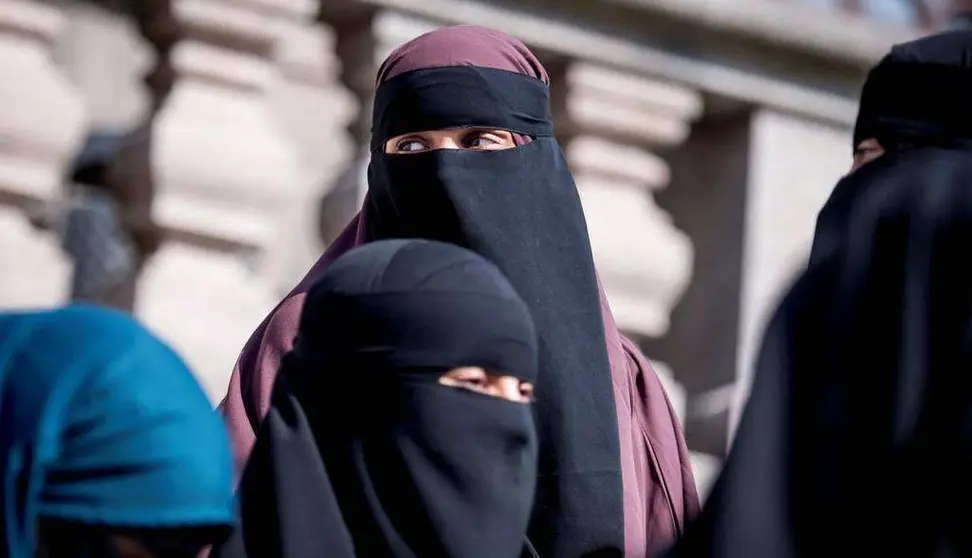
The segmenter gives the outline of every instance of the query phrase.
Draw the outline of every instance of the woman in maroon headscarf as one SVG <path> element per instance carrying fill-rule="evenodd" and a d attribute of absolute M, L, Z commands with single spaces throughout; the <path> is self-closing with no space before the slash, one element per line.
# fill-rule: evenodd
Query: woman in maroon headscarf
<path fill-rule="evenodd" d="M 304 279 L 257 329 L 241 354 L 222 407 L 230 425 L 241 467 L 253 445 L 256 428 L 268 408 L 272 385 L 283 355 L 291 349 L 306 291 L 333 260 L 354 246 L 378 239 L 418 237 L 449 242 L 474 250 L 498 265 L 528 304 L 540 335 L 540 375 L 538 380 L 537 425 L 541 443 L 537 495 L 529 536 L 542 557 L 571 558 L 587 555 L 641 557 L 672 542 L 699 506 L 687 450 L 678 423 L 657 375 L 635 346 L 619 333 L 595 273 L 584 217 L 574 183 L 553 132 L 546 70 L 522 43 L 499 32 L 481 27 L 462 26 L 442 29 L 416 38 L 393 52 L 379 69 L 373 120 L 368 196 L 362 209 Z"/>

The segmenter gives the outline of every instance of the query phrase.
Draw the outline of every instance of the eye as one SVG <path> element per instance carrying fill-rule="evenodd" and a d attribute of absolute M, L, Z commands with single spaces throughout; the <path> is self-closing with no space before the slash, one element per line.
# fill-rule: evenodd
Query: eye
<path fill-rule="evenodd" d="M 488 379 L 486 375 L 474 374 L 462 374 L 455 378 L 455 380 L 463 384 L 474 387 L 484 389 L 488 387 Z"/>
<path fill-rule="evenodd" d="M 416 138 L 405 138 L 397 142 L 395 146 L 397 152 L 409 153 L 422 151 L 428 149 L 425 143 Z"/>
<path fill-rule="evenodd" d="M 526 382 L 520 382 L 520 393 L 523 398 L 528 401 L 532 400 L 534 397 L 534 387 L 532 383 Z"/>
<path fill-rule="evenodd" d="M 451 370 L 440 378 L 439 383 L 485 393 L 489 391 L 490 387 L 490 377 L 483 369 L 475 367 L 465 367 Z"/>
<path fill-rule="evenodd" d="M 492 138 L 485 134 L 478 134 L 470 138 L 468 138 L 466 142 L 467 146 L 476 149 L 485 149 L 492 145 L 499 143 Z"/>
<path fill-rule="evenodd" d="M 509 132 L 495 131 L 474 131 L 463 137 L 463 143 L 466 148 L 477 150 L 489 150 L 509 148 L 515 146 L 512 136 Z"/>
<path fill-rule="evenodd" d="M 861 167 L 881 157 L 885 152 L 879 147 L 860 147 L 855 150 L 851 169 L 852 173 Z"/>

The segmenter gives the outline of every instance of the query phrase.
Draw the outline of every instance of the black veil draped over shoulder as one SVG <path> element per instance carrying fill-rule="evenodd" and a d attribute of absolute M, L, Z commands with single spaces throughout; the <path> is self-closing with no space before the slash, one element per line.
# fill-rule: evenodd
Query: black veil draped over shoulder
<path fill-rule="evenodd" d="M 340 257 L 310 291 L 302 313 L 296 347 L 285 358 L 268 413 L 240 483 L 241 523 L 230 538 L 212 552 L 213 557 L 250 558 L 517 558 L 530 547 L 525 538 L 536 486 L 537 439 L 530 405 L 438 383 L 440 376 L 453 368 L 472 366 L 535 383 L 537 374 L 537 337 L 526 305 L 495 266 L 464 248 L 423 239 L 372 242 Z"/>
<path fill-rule="evenodd" d="M 700 516 L 669 556 L 675 557 L 768 558 L 834 556 L 972 556 L 972 508 L 967 504 L 972 492 L 972 270 L 966 262 L 972 249 L 972 150 L 920 148 L 885 156 L 843 180 L 829 208 L 842 216 L 841 226 L 785 296 L 765 332 L 751 395 L 727 463 Z"/>

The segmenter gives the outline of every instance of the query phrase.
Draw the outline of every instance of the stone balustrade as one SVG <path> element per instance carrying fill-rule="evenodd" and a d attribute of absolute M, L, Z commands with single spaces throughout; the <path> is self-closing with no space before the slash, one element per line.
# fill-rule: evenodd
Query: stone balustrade
<path fill-rule="evenodd" d="M 70 267 L 59 247 L 59 241 L 55 233 L 35 229 L 29 222 L 29 213 L 43 211 L 45 204 L 58 203 L 62 196 L 62 186 L 68 164 L 80 145 L 87 127 L 87 110 L 82 98 L 51 60 L 54 41 L 68 23 L 62 12 L 56 7 L 27 0 L 5 0 L 0 6 L 0 149 L 0 307 L 49 305 L 63 301 L 67 294 Z"/>
<path fill-rule="evenodd" d="M 307 188 L 306 175 L 294 137 L 285 132 L 271 93 L 285 79 L 276 58 L 281 41 L 281 27 L 310 17 L 307 6 L 291 0 L 172 0 L 165 11 L 156 12 L 153 27 L 175 29 L 179 41 L 164 46 L 171 71 L 159 67 L 154 74 L 171 76 L 172 86 L 151 123 L 150 159 L 154 192 L 152 219 L 165 233 L 165 241 L 143 270 L 135 313 L 172 342 L 187 358 L 214 399 L 222 396 L 235 359 L 250 333 L 279 299 L 280 289 L 275 283 L 273 254 L 289 239 L 284 224 L 290 205 L 300 202 L 300 188 Z"/>
<path fill-rule="evenodd" d="M 672 225 L 671 219 L 654 202 L 652 194 L 667 186 L 670 178 L 668 165 L 654 150 L 663 150 L 679 144 L 687 137 L 692 121 L 700 115 L 702 107 L 700 96 L 690 89 L 580 61 L 568 63 L 563 78 L 567 86 L 560 96 L 557 118 L 558 129 L 565 138 L 564 147 L 585 208 L 595 260 L 619 327 L 638 336 L 659 337 L 667 332 L 671 311 L 690 280 L 692 268 L 692 246 L 688 237 Z"/>
<path fill-rule="evenodd" d="M 301 175 L 300 185 L 295 200 L 287 204 L 280 228 L 286 239 L 275 251 L 275 281 L 281 292 L 288 292 L 319 257 L 325 246 L 319 226 L 321 200 L 333 187 L 339 173 L 357 152 L 357 145 L 347 133 L 347 126 L 357 116 L 359 108 L 356 98 L 340 83 L 341 63 L 335 52 L 336 35 L 329 27 L 311 19 L 317 8 L 311 1 L 305 18 L 292 18 L 282 27 L 275 58 L 283 78 L 274 81 L 270 90 L 271 101 L 284 131 L 297 148 Z"/>

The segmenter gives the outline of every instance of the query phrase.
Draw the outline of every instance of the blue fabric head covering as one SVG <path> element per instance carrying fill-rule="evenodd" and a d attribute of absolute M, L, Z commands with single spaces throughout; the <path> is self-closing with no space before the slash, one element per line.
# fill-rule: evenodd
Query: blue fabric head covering
<path fill-rule="evenodd" d="M 0 314 L 0 502 L 3 506 L 0 517 L 0 557 L 23 558 L 35 555 L 37 521 L 41 517 L 89 525 L 143 529 L 230 526 L 234 518 L 232 460 L 225 427 L 186 365 L 175 353 L 127 315 L 108 310 L 78 305 L 51 311 Z"/>

